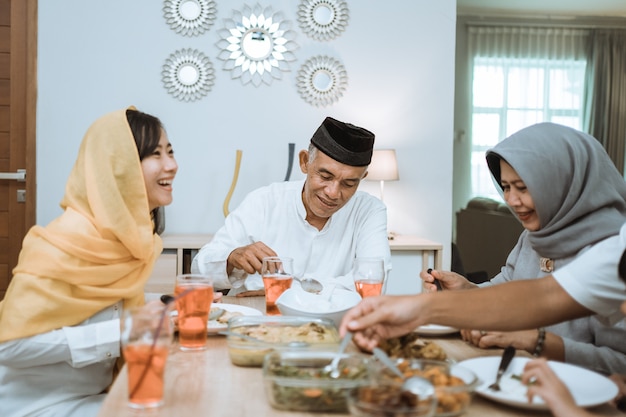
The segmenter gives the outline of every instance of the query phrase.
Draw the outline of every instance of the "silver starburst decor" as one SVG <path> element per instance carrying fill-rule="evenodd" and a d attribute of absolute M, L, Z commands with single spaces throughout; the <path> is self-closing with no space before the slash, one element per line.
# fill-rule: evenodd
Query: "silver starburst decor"
<path fill-rule="evenodd" d="M 215 76 L 215 72 L 212 64 L 209 58 L 198 50 L 189 48 L 178 50 L 171 54 L 166 60 L 162 70 L 162 79 L 165 89 L 173 96 L 181 101 L 189 102 L 198 100 L 207 95 L 214 84 Z"/>
<path fill-rule="evenodd" d="M 340 35 L 346 28 L 348 23 L 349 13 L 348 7 L 346 2 L 342 0 L 302 0 L 298 8 L 298 21 L 301 28 L 306 35 L 315 40 L 322 41 L 326 41 L 334 39 Z"/>
<path fill-rule="evenodd" d="M 231 72 L 231 78 L 240 80 L 244 85 L 251 83 L 256 87 L 263 83 L 270 85 L 273 79 L 281 79 L 284 71 L 289 71 L 289 63 L 296 59 L 294 52 L 299 46 L 295 43 L 295 32 L 290 29 L 291 22 L 283 19 L 281 13 L 274 13 L 271 7 L 262 8 L 258 3 L 253 7 L 244 5 L 241 11 L 234 10 L 231 19 L 224 19 L 224 28 L 217 32 L 221 39 L 216 43 L 220 51 L 218 58 L 224 61 L 223 69 Z"/>
<path fill-rule="evenodd" d="M 348 80 L 347 71 L 341 62 L 331 57 L 325 56 L 315 56 L 306 61 L 301 67 L 298 72 L 297 79 L 297 88 L 300 95 L 305 101 L 314 106 L 323 107 L 330 105 L 337 101 L 343 94 L 347 87 Z"/>
<path fill-rule="evenodd" d="M 211 0 L 165 0 L 163 9 L 164 17 L 167 23 L 175 32 L 185 36 L 191 37 L 200 35 L 209 30 L 213 24 L 216 18 L 217 10 L 215 1 Z"/>

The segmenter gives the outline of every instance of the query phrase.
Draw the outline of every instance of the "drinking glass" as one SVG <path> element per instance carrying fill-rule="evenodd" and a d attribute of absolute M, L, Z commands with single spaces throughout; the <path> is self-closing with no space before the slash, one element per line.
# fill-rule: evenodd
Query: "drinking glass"
<path fill-rule="evenodd" d="M 210 276 L 198 274 L 182 274 L 177 276 L 176 281 L 175 293 L 176 301 L 176 308 L 178 312 L 178 321 L 179 343 L 181 350 L 202 350 L 206 348 L 207 336 L 207 324 L 213 298 L 213 281 Z"/>
<path fill-rule="evenodd" d="M 385 277 L 384 262 L 383 258 L 356 258 L 354 263 L 353 276 L 356 289 L 362 298 L 380 295 L 382 291 Z"/>
<path fill-rule="evenodd" d="M 280 315 L 280 312 L 275 303 L 279 296 L 285 291 L 291 287 L 293 280 L 293 262 L 292 258 L 282 257 L 264 257 L 262 263 L 262 270 L 261 272 L 265 290 L 266 304 L 266 315 Z"/>
<path fill-rule="evenodd" d="M 145 306 L 125 309 L 122 315 L 121 326 L 121 337 L 122 353 L 126 363 L 128 376 L 128 384 L 129 406 L 136 409 L 145 409 L 158 407 L 163 404 L 164 370 L 172 339 L 172 329 L 166 307 L 161 305 L 148 304 Z"/>

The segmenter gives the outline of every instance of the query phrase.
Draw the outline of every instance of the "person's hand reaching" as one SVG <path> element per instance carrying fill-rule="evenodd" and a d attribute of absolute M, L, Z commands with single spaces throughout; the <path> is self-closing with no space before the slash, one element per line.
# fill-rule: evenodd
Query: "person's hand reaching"
<path fill-rule="evenodd" d="M 420 304 L 414 296 L 379 296 L 365 298 L 355 307 L 346 313 L 340 326 L 340 335 L 344 335 L 349 331 L 354 332 L 353 341 L 361 348 L 369 352 L 382 340 L 403 335 L 408 333 L 424 323 L 419 314 Z"/>

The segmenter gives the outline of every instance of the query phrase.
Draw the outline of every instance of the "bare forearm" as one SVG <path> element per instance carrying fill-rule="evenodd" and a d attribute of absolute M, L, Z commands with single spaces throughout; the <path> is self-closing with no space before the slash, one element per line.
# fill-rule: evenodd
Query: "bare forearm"
<path fill-rule="evenodd" d="M 354 340 L 360 346 L 366 349 L 372 349 L 381 340 L 405 334 L 422 324 L 439 324 L 464 329 L 470 328 L 499 331 L 511 331 L 531 329 L 591 314 L 593 313 L 575 302 L 559 285 L 552 277 L 538 279 L 510 282 L 486 288 L 452 291 L 440 291 L 407 296 L 387 296 L 366 298 L 344 316 L 340 329 L 342 335 L 349 330 L 355 332 Z"/>
<path fill-rule="evenodd" d="M 479 328 L 485 330 L 514 331 L 535 328 L 592 314 L 592 312 L 572 299 L 551 276 L 539 279 L 516 281 L 479 289 L 437 292 L 432 298 L 425 299 L 424 312 L 428 322 L 462 328 Z"/>

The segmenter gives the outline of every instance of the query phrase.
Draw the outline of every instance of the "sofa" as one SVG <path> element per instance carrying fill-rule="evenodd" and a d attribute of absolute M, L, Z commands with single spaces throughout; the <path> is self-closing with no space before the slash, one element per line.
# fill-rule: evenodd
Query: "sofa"
<path fill-rule="evenodd" d="M 456 214 L 456 244 L 465 275 L 472 281 L 478 283 L 491 278 L 497 274 L 505 263 L 507 256 L 518 240 L 519 236 L 524 229 L 519 221 L 505 204 L 489 198 L 477 197 L 469 201 L 466 208 L 459 210 Z"/>

